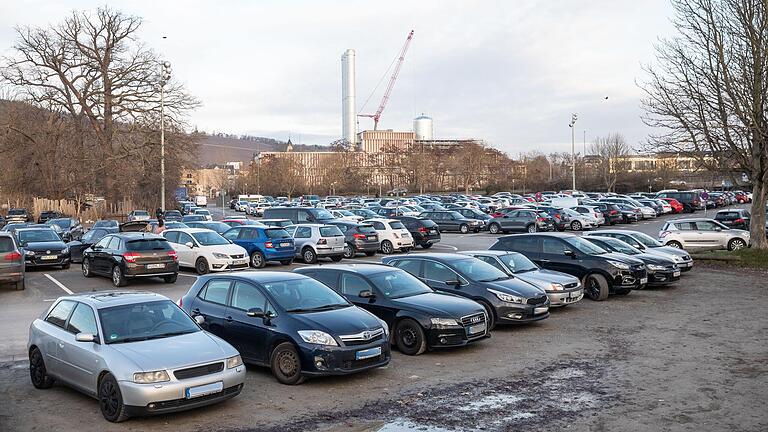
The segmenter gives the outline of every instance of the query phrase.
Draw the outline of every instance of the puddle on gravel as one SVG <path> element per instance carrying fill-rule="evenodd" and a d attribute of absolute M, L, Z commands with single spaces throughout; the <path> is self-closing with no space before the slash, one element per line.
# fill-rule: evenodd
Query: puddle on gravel
<path fill-rule="evenodd" d="M 418 424 L 408 420 L 402 419 L 396 419 L 375 430 L 375 432 L 409 432 L 413 431 L 422 432 L 456 432 L 456 429 L 448 429 L 440 427 L 423 425 L 424 424 Z"/>

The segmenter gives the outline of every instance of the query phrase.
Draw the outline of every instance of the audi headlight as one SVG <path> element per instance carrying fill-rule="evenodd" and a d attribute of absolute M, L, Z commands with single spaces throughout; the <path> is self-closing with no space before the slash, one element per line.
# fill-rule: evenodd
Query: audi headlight
<path fill-rule="evenodd" d="M 671 257 L 674 262 L 680 262 L 684 261 L 684 259 L 678 256 L 673 255 Z"/>
<path fill-rule="evenodd" d="M 654 271 L 662 271 L 666 269 L 665 266 L 662 265 L 648 264 L 647 267 L 649 270 Z"/>
<path fill-rule="evenodd" d="M 66 247 L 60 252 L 63 254 L 68 254 L 70 252 L 68 247 Z"/>
<path fill-rule="evenodd" d="M 459 326 L 458 322 L 454 319 L 450 318 L 431 318 L 430 320 L 432 325 L 437 328 L 457 327 Z"/>
<path fill-rule="evenodd" d="M 25 255 L 30 256 L 34 256 L 35 254 L 35 252 L 30 250 L 26 250 L 25 253 Z"/>
<path fill-rule="evenodd" d="M 161 382 L 170 381 L 169 376 L 165 370 L 161 370 L 157 371 L 145 372 L 140 372 L 134 373 L 133 378 L 134 383 L 143 384 L 147 384 Z"/>
<path fill-rule="evenodd" d="M 243 365 L 242 359 L 240 355 L 237 355 L 226 359 L 226 365 L 227 369 L 231 369 Z"/>
<path fill-rule="evenodd" d="M 497 296 L 501 301 L 510 303 L 523 304 L 525 300 L 521 297 L 515 296 L 510 294 L 498 291 L 491 289 L 487 290 Z"/>
<path fill-rule="evenodd" d="M 562 284 L 556 283 L 551 283 L 550 288 L 551 290 L 556 291 L 560 291 L 564 290 L 564 286 Z"/>
<path fill-rule="evenodd" d="M 225 254 L 221 253 L 218 253 L 214 252 L 213 254 L 214 258 L 219 259 L 229 259 L 229 256 Z"/>
<path fill-rule="evenodd" d="M 607 262 L 616 268 L 623 270 L 629 270 L 630 266 L 627 264 L 616 261 L 610 261 L 610 260 Z"/>
<path fill-rule="evenodd" d="M 300 337 L 304 340 L 304 342 L 321 345 L 338 346 L 338 345 L 334 338 L 328 334 L 324 332 L 316 330 L 299 330 L 298 333 Z"/>

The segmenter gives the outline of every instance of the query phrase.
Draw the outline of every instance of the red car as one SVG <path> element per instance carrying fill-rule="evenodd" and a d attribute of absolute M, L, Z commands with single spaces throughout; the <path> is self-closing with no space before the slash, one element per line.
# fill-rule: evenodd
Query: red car
<path fill-rule="evenodd" d="M 735 193 L 735 197 L 738 203 L 743 204 L 743 203 L 747 203 L 749 202 L 749 198 L 747 194 L 743 192 L 739 191 Z"/>
<path fill-rule="evenodd" d="M 668 202 L 672 208 L 673 215 L 674 214 L 678 214 L 682 212 L 684 208 L 684 207 L 680 202 L 673 198 L 660 198 L 663 200 Z"/>

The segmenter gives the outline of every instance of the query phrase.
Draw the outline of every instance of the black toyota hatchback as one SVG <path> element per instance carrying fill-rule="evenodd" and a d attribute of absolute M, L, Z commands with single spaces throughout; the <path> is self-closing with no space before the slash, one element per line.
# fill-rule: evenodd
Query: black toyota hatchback
<path fill-rule="evenodd" d="M 609 252 L 590 242 L 572 234 L 556 233 L 537 233 L 512 235 L 501 237 L 489 249 L 494 250 L 501 250 L 519 252 L 538 265 L 543 268 L 573 275 L 581 279 L 585 289 L 585 293 L 591 300 L 605 300 L 611 294 L 627 295 L 633 289 L 641 288 L 648 283 L 646 266 L 643 262 L 620 253 Z"/>
<path fill-rule="evenodd" d="M 426 253 L 384 258 L 382 262 L 404 270 L 419 278 L 431 288 L 471 299 L 479 303 L 485 308 L 488 319 L 488 328 L 493 329 L 497 323 L 508 324 L 529 322 L 549 318 L 549 301 L 545 292 L 532 284 L 511 276 L 476 258 L 458 254 Z"/>
<path fill-rule="evenodd" d="M 422 354 L 426 349 L 461 346 L 488 336 L 486 315 L 483 307 L 475 301 L 444 293 L 437 293 L 411 274 L 399 269 L 379 264 L 352 264 L 348 265 L 329 265 L 299 268 L 293 271 L 313 278 L 327 285 L 356 305 L 372 313 L 387 323 L 393 336 L 392 341 L 402 353 L 409 355 Z"/>
<path fill-rule="evenodd" d="M 203 328 L 224 339 L 235 347 L 246 362 L 270 367 L 273 375 L 280 383 L 292 385 L 301 383 L 307 376 L 344 375 L 384 366 L 390 362 L 389 332 L 386 324 L 374 315 L 354 305 L 325 285 L 307 276 L 285 272 L 260 271 L 200 277 L 178 303 L 190 316 L 203 315 L 204 321 Z"/>

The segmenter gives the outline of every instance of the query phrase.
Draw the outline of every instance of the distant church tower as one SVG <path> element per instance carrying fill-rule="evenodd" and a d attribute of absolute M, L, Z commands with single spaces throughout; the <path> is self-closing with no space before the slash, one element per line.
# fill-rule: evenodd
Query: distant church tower
<path fill-rule="evenodd" d="M 292 152 L 294 149 L 290 136 L 289 138 L 286 145 L 285 151 L 288 152 Z"/>

